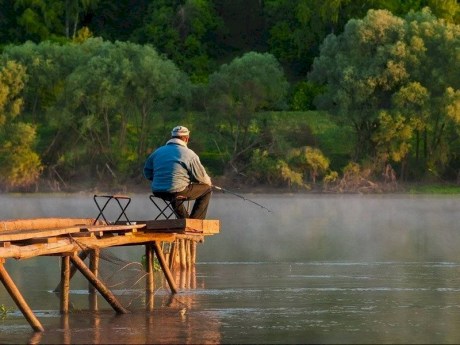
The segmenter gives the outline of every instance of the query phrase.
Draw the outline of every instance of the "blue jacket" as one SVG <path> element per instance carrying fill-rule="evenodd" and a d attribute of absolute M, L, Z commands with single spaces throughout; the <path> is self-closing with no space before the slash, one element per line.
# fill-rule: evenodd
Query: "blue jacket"
<path fill-rule="evenodd" d="M 148 158 L 144 166 L 144 175 L 147 179 L 152 181 L 151 187 L 153 192 L 169 192 L 171 193 L 183 191 L 190 183 L 195 182 L 211 185 L 211 180 L 202 164 L 198 156 L 195 152 L 188 148 L 185 142 L 177 138 L 173 138 L 164 145 L 153 152 Z"/>

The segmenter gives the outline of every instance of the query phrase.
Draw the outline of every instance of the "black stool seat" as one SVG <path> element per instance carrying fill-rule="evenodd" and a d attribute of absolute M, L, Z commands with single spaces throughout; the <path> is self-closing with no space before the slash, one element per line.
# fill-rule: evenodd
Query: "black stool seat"
<path fill-rule="evenodd" d="M 155 220 L 163 218 L 166 219 L 170 219 L 173 217 L 180 218 L 173 206 L 174 201 L 178 207 L 187 201 L 187 213 L 190 199 L 184 196 L 175 196 L 169 193 L 154 193 L 148 197 L 158 210 L 159 214 L 156 216 Z"/>

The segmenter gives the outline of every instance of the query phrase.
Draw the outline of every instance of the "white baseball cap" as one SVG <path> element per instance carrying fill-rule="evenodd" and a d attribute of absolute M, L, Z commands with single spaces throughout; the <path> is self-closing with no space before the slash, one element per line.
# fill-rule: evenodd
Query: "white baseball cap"
<path fill-rule="evenodd" d="M 189 136 L 190 132 L 187 127 L 181 126 L 178 126 L 174 127 L 171 133 L 172 138 L 173 137 L 176 137 Z"/>

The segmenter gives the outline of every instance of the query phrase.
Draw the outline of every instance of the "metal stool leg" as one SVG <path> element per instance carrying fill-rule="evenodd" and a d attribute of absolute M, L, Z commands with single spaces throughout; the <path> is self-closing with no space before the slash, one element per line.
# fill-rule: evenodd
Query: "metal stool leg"
<path fill-rule="evenodd" d="M 102 217 L 106 224 L 110 224 L 110 223 L 105 216 L 104 212 L 111 200 L 115 200 L 120 208 L 120 213 L 114 223 L 118 222 L 123 215 L 128 224 L 130 221 L 126 214 L 126 210 L 131 202 L 131 198 L 127 196 L 121 195 L 93 195 L 93 199 L 99 211 L 99 213 L 94 222 L 95 225 L 98 220 Z M 107 199 L 102 207 L 97 200 L 101 198 L 105 198 Z M 123 206 L 120 200 L 125 200 L 126 204 Z"/>
<path fill-rule="evenodd" d="M 155 220 L 159 219 L 162 217 L 165 219 L 171 219 L 174 215 L 176 218 L 180 218 L 180 216 L 175 209 L 180 206 L 186 201 L 189 199 L 183 198 L 172 200 L 165 199 L 154 195 L 150 195 L 149 197 L 151 201 L 155 206 L 158 209 L 159 213 L 156 217 Z M 160 206 L 158 201 L 154 200 L 156 199 L 161 200 L 164 205 L 165 206 Z M 176 207 L 174 207 L 173 202 L 176 201 Z M 189 211 L 187 205 L 187 211 L 186 209 L 187 215 Z"/>

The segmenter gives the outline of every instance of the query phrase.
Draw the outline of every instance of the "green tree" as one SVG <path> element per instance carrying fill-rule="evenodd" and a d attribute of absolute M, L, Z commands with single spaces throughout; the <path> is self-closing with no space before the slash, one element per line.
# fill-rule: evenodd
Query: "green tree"
<path fill-rule="evenodd" d="M 82 15 L 86 13 L 91 9 L 96 9 L 99 0 L 65 0 L 64 10 L 65 12 L 65 25 L 64 23 L 65 30 L 65 34 L 66 38 L 75 38 L 79 29 L 81 19 Z"/>
<path fill-rule="evenodd" d="M 23 89 L 26 78 L 25 68 L 21 65 L 13 61 L 5 61 L 0 68 L 0 187 L 6 189 L 29 186 L 37 182 L 42 169 L 41 162 L 38 155 L 33 149 L 36 134 L 34 126 L 17 120 L 21 112 L 23 101 L 20 95 Z"/>
<path fill-rule="evenodd" d="M 92 51 L 91 56 L 69 74 L 65 80 L 64 89 L 51 112 L 60 120 L 55 124 L 67 129 L 67 133 L 74 133 L 73 138 L 66 146 L 69 150 L 63 151 L 60 162 L 70 168 L 78 163 L 83 165 L 91 163 L 90 169 L 99 169 L 98 174 L 102 170 L 117 170 L 122 175 L 139 166 L 139 162 L 145 158 L 148 145 L 152 144 L 151 138 L 154 127 L 162 117 L 155 113 L 164 110 L 171 98 L 179 99 L 179 94 L 187 94 L 187 84 L 183 75 L 172 62 L 160 56 L 152 47 L 120 42 L 112 43 L 98 39 L 88 39 L 83 44 L 74 46 L 75 50 Z M 91 162 L 87 162 L 88 156 Z"/>
<path fill-rule="evenodd" d="M 369 11 L 367 16 L 361 20 L 350 20 L 342 35 L 330 35 L 323 43 L 320 56 L 315 60 L 310 78 L 314 81 L 325 84 L 327 89 L 317 100 L 320 107 L 326 109 L 354 127 L 357 139 L 356 154 L 355 158 L 364 158 L 384 151 L 396 161 L 403 160 L 409 152 L 414 154 L 412 144 L 415 140 L 415 156 L 418 160 L 420 142 L 423 142 L 423 150 L 425 162 L 425 173 L 429 169 L 441 174 L 448 161 L 449 147 L 458 137 L 452 136 L 453 130 L 459 123 L 455 120 L 457 116 L 449 116 L 447 108 L 455 112 L 455 97 L 451 97 L 459 88 L 459 72 L 451 67 L 459 64 L 459 56 L 453 53 L 459 49 L 459 27 L 437 19 L 426 8 L 423 12 L 411 12 L 404 19 L 397 17 L 386 11 Z"/>
<path fill-rule="evenodd" d="M 230 63 L 222 65 L 219 70 L 211 75 L 207 92 L 209 99 L 205 105 L 208 115 L 209 123 L 219 134 L 223 140 L 224 150 L 231 158 L 229 163 L 232 168 L 237 171 L 247 163 L 249 151 L 260 145 L 269 145 L 263 137 L 263 125 L 256 120 L 256 113 L 265 110 L 278 109 L 284 105 L 288 85 L 281 67 L 273 55 L 252 52 L 235 59 Z"/>
<path fill-rule="evenodd" d="M 438 18 L 443 18 L 450 22 L 460 23 L 460 5 L 457 0 L 369 0 L 365 1 L 347 0 L 265 0 L 264 5 L 264 11 L 267 24 L 269 51 L 273 54 L 284 64 L 290 67 L 290 71 L 296 76 L 306 74 L 313 60 L 318 54 L 320 45 L 326 36 L 330 34 L 338 35 L 343 32 L 345 26 L 350 19 L 356 19 L 364 17 L 369 9 L 385 9 L 399 16 L 405 16 L 410 10 L 417 11 L 428 6 Z"/>
<path fill-rule="evenodd" d="M 330 163 L 328 158 L 324 156 L 320 149 L 307 146 L 306 147 L 296 148 L 290 150 L 288 154 L 288 162 L 290 167 L 304 176 L 308 174 L 315 185 L 316 179 L 321 175 L 327 172 Z"/>
<path fill-rule="evenodd" d="M 22 109 L 21 118 L 30 122 L 37 130 L 38 150 L 51 177 L 61 179 L 83 179 L 93 176 L 104 178 L 108 174 L 121 180 L 134 170 L 138 171 L 140 162 L 145 159 L 147 149 L 157 145 L 160 140 L 153 129 L 160 127 L 169 107 L 184 104 L 182 100 L 188 93 L 188 81 L 174 64 L 157 53 L 152 47 L 122 42 L 113 43 L 97 38 L 89 38 L 80 43 L 71 43 L 64 45 L 48 42 L 37 44 L 29 42 L 23 45 L 6 47 L 2 57 L 6 61 L 17 60 L 27 68 L 29 78 L 21 94 Z"/>
<path fill-rule="evenodd" d="M 17 24 L 22 28 L 21 41 L 30 40 L 37 42 L 48 40 L 61 41 L 65 38 L 69 39 L 75 37 L 80 25 L 82 15 L 86 13 L 91 9 L 95 9 L 99 0 L 17 0 L 14 5 L 17 16 Z"/>
<path fill-rule="evenodd" d="M 215 66 L 216 51 L 214 40 L 214 33 L 221 23 L 210 0 L 199 0 L 173 1 L 161 0 L 150 3 L 144 25 L 133 33 L 131 39 L 140 43 L 149 43 L 174 62 L 184 71 L 190 75 L 192 82 L 204 82 Z"/>
<path fill-rule="evenodd" d="M 0 126 L 5 126 L 5 124 L 10 122 L 16 118 L 20 113 L 23 102 L 20 94 L 24 86 L 24 80 L 26 76 L 25 68 L 21 65 L 13 61 L 6 61 L 1 65 L 0 76 Z"/>

